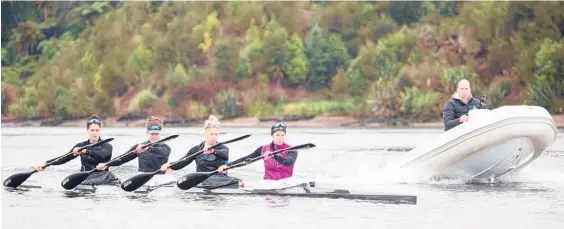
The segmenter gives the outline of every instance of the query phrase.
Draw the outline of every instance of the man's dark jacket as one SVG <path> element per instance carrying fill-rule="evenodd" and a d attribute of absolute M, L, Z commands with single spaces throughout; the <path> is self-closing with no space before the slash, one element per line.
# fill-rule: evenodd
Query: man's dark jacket
<path fill-rule="evenodd" d="M 473 98 L 471 94 L 467 104 L 463 103 L 463 102 L 460 98 L 456 92 L 447 102 L 444 106 L 443 113 L 443 117 L 444 121 L 445 131 L 447 131 L 461 124 L 460 119 L 461 115 L 467 115 L 470 110 L 475 108 L 478 109 L 486 109 L 487 105 L 479 100 L 475 98 Z"/>

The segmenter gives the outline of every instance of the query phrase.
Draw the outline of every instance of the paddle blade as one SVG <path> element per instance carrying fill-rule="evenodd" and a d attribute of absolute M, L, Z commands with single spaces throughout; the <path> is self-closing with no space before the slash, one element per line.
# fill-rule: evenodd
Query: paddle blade
<path fill-rule="evenodd" d="M 3 183 L 5 187 L 15 188 L 19 186 L 29 178 L 35 171 L 31 171 L 33 172 L 21 173 L 15 174 L 7 178 Z"/>
<path fill-rule="evenodd" d="M 154 175 L 154 173 L 141 173 L 130 178 L 123 182 L 120 186 L 122 190 L 129 192 L 133 191 L 139 188 L 149 181 Z"/>
<path fill-rule="evenodd" d="M 76 187 L 85 180 L 87 179 L 90 174 L 90 172 L 86 171 L 88 172 L 81 172 L 75 173 L 70 175 L 61 182 L 62 187 L 68 190 L 72 189 Z"/>
<path fill-rule="evenodd" d="M 194 172 L 196 173 L 191 173 L 184 176 L 180 178 L 177 182 L 177 187 L 181 189 L 182 190 L 187 190 L 193 187 L 194 187 L 204 181 L 211 176 L 217 172 Z"/>

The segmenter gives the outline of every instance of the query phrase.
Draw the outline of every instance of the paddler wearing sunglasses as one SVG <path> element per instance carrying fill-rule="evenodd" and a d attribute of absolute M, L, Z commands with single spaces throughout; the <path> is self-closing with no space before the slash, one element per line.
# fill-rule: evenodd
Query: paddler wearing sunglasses
<path fill-rule="evenodd" d="M 100 136 L 101 127 L 102 123 L 96 115 L 92 115 L 87 121 L 86 126 L 89 139 L 85 141 L 77 143 L 72 150 L 73 153 L 61 158 L 52 159 L 39 166 L 35 166 L 37 171 L 43 171 L 43 167 L 47 163 L 54 161 L 53 165 L 62 165 L 80 156 L 81 166 L 80 171 L 88 171 L 94 169 L 98 164 L 110 161 L 112 154 L 113 148 L 110 143 L 105 143 L 89 149 L 85 149 L 78 151 L 79 148 L 103 140 Z M 101 171 L 94 172 L 82 183 L 96 185 L 107 183 L 118 180 L 118 178 L 106 168 Z"/>
<path fill-rule="evenodd" d="M 152 116 L 147 119 L 145 126 L 148 140 L 140 144 L 133 146 L 129 151 L 135 150 L 135 153 L 129 154 L 122 159 L 116 162 L 115 166 L 119 166 L 128 162 L 138 157 L 138 172 L 153 172 L 160 169 L 163 164 L 167 163 L 171 150 L 170 146 L 164 143 L 158 143 L 146 148 L 141 148 L 146 144 L 155 142 L 160 140 L 160 134 L 162 130 L 163 125 L 161 119 L 158 117 Z M 97 166 L 98 170 L 99 169 L 106 167 L 106 163 L 102 163 Z"/>
<path fill-rule="evenodd" d="M 175 170 L 179 170 L 189 165 L 192 161 L 196 161 L 196 172 L 209 172 L 216 171 L 221 166 L 227 164 L 229 157 L 229 148 L 225 145 L 222 144 L 213 149 L 206 150 L 195 158 L 195 160 L 186 160 L 171 166 L 168 162 L 161 167 L 161 171 L 166 172 L 169 168 Z M 203 130 L 204 140 L 199 144 L 192 147 L 185 156 L 186 157 L 192 155 L 217 143 L 219 134 L 220 123 L 214 115 L 210 115 L 208 119 L 204 123 Z M 234 177 L 227 176 L 223 174 L 215 175 L 209 178 L 201 184 L 202 187 L 211 188 L 216 188 L 239 183 L 239 179 Z"/>
<path fill-rule="evenodd" d="M 239 163 L 249 159 L 261 156 L 263 157 L 265 171 L 264 176 L 264 180 L 279 180 L 292 177 L 294 165 L 297 158 L 297 151 L 286 151 L 273 156 L 268 155 L 272 152 L 291 147 L 291 146 L 284 141 L 286 134 L 287 126 L 283 123 L 281 119 L 277 119 L 277 122 L 271 128 L 272 143 L 267 144 L 259 147 L 252 153 L 244 157 L 230 163 L 226 166 Z M 226 167 L 225 165 L 218 169 L 219 172 L 223 172 Z"/>

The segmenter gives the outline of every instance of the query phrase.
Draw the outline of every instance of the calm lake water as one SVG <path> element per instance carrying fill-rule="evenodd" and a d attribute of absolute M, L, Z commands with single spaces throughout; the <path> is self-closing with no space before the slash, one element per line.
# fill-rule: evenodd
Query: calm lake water
<path fill-rule="evenodd" d="M 290 128 L 286 141 L 293 145 L 310 142 L 316 144 L 316 148 L 300 151 L 294 173 L 297 178 L 315 181 L 319 187 L 353 189 L 351 190 L 417 195 L 418 205 L 399 205 L 347 200 L 269 197 L 238 197 L 228 196 L 204 198 L 168 195 L 164 192 L 145 198 L 130 198 L 122 192 L 71 198 L 64 195 L 60 183 L 65 177 L 79 169 L 80 161 L 76 159 L 64 165 L 48 167 L 44 172 L 34 174 L 25 184 L 39 185 L 43 188 L 21 193 L 1 190 L 1 227 L 6 229 L 17 228 L 136 228 L 294 228 L 510 228 L 564 228 L 564 143 L 562 132 L 548 151 L 527 169 L 512 178 L 513 182 L 493 185 L 467 185 L 452 181 L 432 181 L 406 182 L 378 170 L 383 165 L 407 153 L 412 148 L 441 133 L 442 129 L 318 129 Z M 30 170 L 32 166 L 65 153 L 76 143 L 87 139 L 85 128 L 2 128 L 1 151 L 2 181 L 12 174 Z M 245 155 L 270 140 L 268 128 L 222 128 L 221 141 L 247 134 L 253 134 L 249 139 L 229 144 L 231 161 Z M 143 128 L 102 128 L 102 138 L 113 137 L 113 158 L 125 152 L 133 145 L 146 139 Z M 162 135 L 181 134 L 178 138 L 167 143 L 172 147 L 171 161 L 184 156 L 189 148 L 202 141 L 201 128 L 167 128 Z M 249 181 L 262 179 L 262 162 L 258 162 L 248 166 L 232 170 L 229 174 Z M 135 174 L 137 159 L 119 167 L 111 168 L 120 178 L 126 179 Z M 179 171 L 173 171 L 173 175 L 178 177 L 195 170 L 195 163 Z"/>

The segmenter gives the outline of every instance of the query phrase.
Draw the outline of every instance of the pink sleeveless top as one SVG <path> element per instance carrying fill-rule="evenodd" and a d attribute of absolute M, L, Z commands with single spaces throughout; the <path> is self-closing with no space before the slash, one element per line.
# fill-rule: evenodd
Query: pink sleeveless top
<path fill-rule="evenodd" d="M 267 180 L 278 180 L 286 178 L 292 177 L 294 164 L 287 166 L 277 162 L 274 158 L 269 158 L 264 161 L 265 172 L 264 179 Z M 262 148 L 261 155 L 264 155 L 265 152 L 270 152 L 291 147 L 289 144 L 284 143 L 281 145 L 274 145 L 274 150 L 272 150 L 271 144 L 264 145 Z M 286 157 L 289 152 L 285 151 L 277 154 L 282 157 Z"/>

